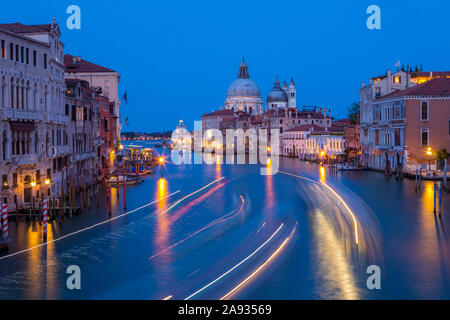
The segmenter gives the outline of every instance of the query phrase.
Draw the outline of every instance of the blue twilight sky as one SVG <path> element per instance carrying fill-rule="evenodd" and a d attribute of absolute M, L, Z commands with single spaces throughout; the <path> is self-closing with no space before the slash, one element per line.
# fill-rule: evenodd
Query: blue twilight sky
<path fill-rule="evenodd" d="M 217 108 L 223 104 L 227 87 L 236 78 L 241 58 L 245 56 L 251 76 L 261 89 L 263 100 L 272 87 L 276 74 L 282 81 L 293 77 L 297 87 L 297 106 L 316 105 L 332 109 L 333 116 L 345 118 L 348 105 L 359 100 L 358 91 L 362 81 L 391 69 L 399 59 L 404 64 L 423 65 L 424 70 L 450 70 L 450 0 L 351 0 L 307 1 L 225 0 L 189 1 L 183 0 L 161 1 L 66 0 L 40 1 L 2 1 L 0 8 L 0 23 L 21 22 L 27 24 L 48 24 L 54 16 L 60 25 L 66 52 L 116 70 L 121 74 L 120 94 L 128 90 L 129 103 L 121 108 L 122 119 L 129 117 L 129 127 L 124 126 L 124 130 L 158 131 L 174 129 L 181 117 L 191 129 L 195 120 L 200 120 L 201 114 Z M 66 9 L 72 3 L 81 7 L 81 30 L 68 30 L 66 26 Z M 381 6 L 382 30 L 368 30 L 366 8 L 373 4 Z"/>

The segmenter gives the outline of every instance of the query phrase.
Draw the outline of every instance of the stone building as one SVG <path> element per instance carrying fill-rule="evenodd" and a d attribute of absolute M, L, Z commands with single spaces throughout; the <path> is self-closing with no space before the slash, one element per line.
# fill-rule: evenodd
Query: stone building
<path fill-rule="evenodd" d="M 93 63 L 83 59 L 79 56 L 75 56 L 68 54 L 64 55 L 65 73 L 66 78 L 78 79 L 87 81 L 92 88 L 101 88 L 103 96 L 109 99 L 110 102 L 111 114 L 114 118 L 110 124 L 109 128 L 113 135 L 112 140 L 114 144 L 114 149 L 117 149 L 119 143 L 120 137 L 121 126 L 120 122 L 119 109 L 121 102 L 118 91 L 118 89 L 120 78 L 120 74 L 113 70 Z"/>
<path fill-rule="evenodd" d="M 68 129 L 69 117 L 64 103 L 65 95 L 63 52 L 64 46 L 60 39 L 61 34 L 57 23 L 42 25 L 25 25 L 20 23 L 0 24 L 0 135 L 2 141 L 0 151 L 0 174 L 2 178 L 1 198 L 3 202 L 7 202 L 9 210 L 30 206 L 32 202 L 44 197 L 57 196 L 63 184 L 66 165 L 70 151 L 68 143 Z"/>
<path fill-rule="evenodd" d="M 66 107 L 69 111 L 70 116 L 69 135 L 69 144 L 71 149 L 70 164 L 67 174 L 67 179 L 69 183 L 77 188 L 98 182 L 102 176 L 102 147 L 105 145 L 101 135 L 101 112 L 100 105 L 101 97 L 98 97 L 101 92 L 90 87 L 88 82 L 80 79 L 66 79 L 66 84 L 67 88 L 66 95 Z"/>
<path fill-rule="evenodd" d="M 449 108 L 445 109 L 446 99 L 446 81 L 450 81 L 450 72 L 408 72 L 400 71 L 393 74 L 388 70 L 385 75 L 372 78 L 368 86 L 363 85 L 360 91 L 360 104 L 361 108 L 360 123 L 360 147 L 362 154 L 362 163 L 373 169 L 385 169 L 388 163 L 391 169 L 396 169 L 399 165 L 403 167 L 414 167 L 423 162 L 425 157 L 424 147 L 429 145 L 435 149 L 446 147 L 448 139 L 447 127 L 449 118 L 448 114 Z M 433 122 L 435 126 L 431 126 L 429 120 L 417 120 L 427 118 L 418 116 L 423 105 L 427 112 L 433 111 Z M 430 135 L 432 130 L 435 142 L 428 142 Z M 429 81 L 431 85 L 426 85 Z M 411 139 L 406 141 L 407 137 Z"/>

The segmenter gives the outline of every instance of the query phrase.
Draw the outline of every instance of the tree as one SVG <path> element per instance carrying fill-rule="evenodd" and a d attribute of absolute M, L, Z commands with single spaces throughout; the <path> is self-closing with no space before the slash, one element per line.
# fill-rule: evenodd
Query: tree
<path fill-rule="evenodd" d="M 352 124 L 358 124 L 359 122 L 360 108 L 360 104 L 356 102 L 354 102 L 348 109 L 348 117 Z"/>
<path fill-rule="evenodd" d="M 436 152 L 436 157 L 437 161 L 443 161 L 449 157 L 450 155 L 447 151 L 446 149 L 441 149 Z"/>

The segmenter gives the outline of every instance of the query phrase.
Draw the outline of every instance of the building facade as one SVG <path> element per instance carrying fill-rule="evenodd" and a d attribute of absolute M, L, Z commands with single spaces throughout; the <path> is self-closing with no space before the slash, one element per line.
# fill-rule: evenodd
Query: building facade
<path fill-rule="evenodd" d="M 61 34 L 58 25 L 54 22 L 46 25 L 0 24 L 0 109 L 1 115 L 0 130 L 2 142 L 0 161 L 0 174 L 2 178 L 2 201 L 8 203 L 8 210 L 24 208 L 44 197 L 58 196 L 64 180 L 64 172 L 70 152 L 68 141 L 68 128 L 69 118 L 65 108 L 65 89 L 63 55 L 64 46 L 60 39 Z"/>
<path fill-rule="evenodd" d="M 425 148 L 431 147 L 436 150 L 448 147 L 448 122 L 450 108 L 446 107 L 446 84 L 450 79 L 450 72 L 406 72 L 402 71 L 392 74 L 388 71 L 385 76 L 376 77 L 370 80 L 369 86 L 364 86 L 360 91 L 360 103 L 361 107 L 360 124 L 360 147 L 362 155 L 362 163 L 373 169 L 383 170 L 387 168 L 413 170 L 419 166 L 423 166 L 426 158 Z M 417 120 L 427 118 L 420 113 L 422 109 L 434 114 L 432 126 L 428 120 Z M 430 139 L 432 130 L 435 142 L 431 143 Z"/>
<path fill-rule="evenodd" d="M 101 88 L 101 95 L 109 99 L 110 103 L 111 113 L 114 118 L 110 124 L 110 129 L 113 135 L 112 140 L 114 144 L 114 148 L 117 149 L 120 141 L 120 133 L 121 129 L 119 109 L 120 108 L 121 100 L 119 97 L 118 89 L 120 78 L 120 74 L 113 70 L 93 63 L 83 59 L 79 56 L 74 56 L 67 53 L 64 57 L 65 70 L 66 74 L 65 73 L 66 78 L 78 79 L 87 81 L 92 88 Z"/>

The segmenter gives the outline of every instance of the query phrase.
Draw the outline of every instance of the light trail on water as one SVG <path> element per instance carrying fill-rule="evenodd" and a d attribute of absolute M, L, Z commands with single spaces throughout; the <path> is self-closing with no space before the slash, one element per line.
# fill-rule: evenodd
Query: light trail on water
<path fill-rule="evenodd" d="M 0 256 L 0 260 L 1 260 L 25 253 L 38 248 L 47 246 L 47 245 L 51 244 L 83 232 L 113 221 L 133 213 L 143 209 L 147 207 L 160 201 L 170 197 L 180 192 L 180 189 L 164 197 L 155 200 L 147 204 L 140 207 L 124 213 L 115 217 L 106 220 L 76 231 L 65 235 L 35 246 L 1 257 Z"/>
<path fill-rule="evenodd" d="M 245 200 L 241 195 L 240 197 L 242 202 L 241 206 L 237 211 L 236 209 L 229 213 L 213 221 L 204 227 L 196 231 L 183 239 L 168 247 L 155 254 L 148 259 L 151 260 L 164 253 L 183 243 L 184 242 L 198 234 L 220 223 L 222 223 L 231 219 L 235 217 L 240 214 L 243 210 L 245 204 Z"/>
<path fill-rule="evenodd" d="M 168 208 L 159 214 L 164 214 L 171 210 L 179 204 L 188 198 L 193 196 L 204 190 L 210 186 L 224 179 L 226 177 L 222 177 L 218 179 L 195 191 L 187 195 L 181 199 L 177 201 L 172 205 Z"/>
<path fill-rule="evenodd" d="M 223 300 L 227 299 L 234 294 L 243 286 L 254 277 L 267 265 L 280 253 L 290 240 L 294 234 L 296 230 L 297 226 L 297 223 L 296 225 L 291 232 L 289 236 L 285 238 L 285 239 L 282 243 L 265 262 L 261 265 L 253 272 L 229 292 L 221 298 L 219 300 Z"/>
<path fill-rule="evenodd" d="M 324 186 L 330 191 L 331 191 L 334 196 L 340 200 L 351 217 L 353 221 L 353 224 L 355 236 L 355 242 L 358 246 L 359 242 L 358 227 L 356 218 L 353 212 L 341 196 L 323 181 L 319 182 L 316 181 L 305 177 L 290 173 L 286 172 L 280 170 L 279 172 L 283 174 L 306 180 L 316 184 Z"/>
<path fill-rule="evenodd" d="M 252 253 L 243 260 L 227 271 L 220 276 L 203 287 L 192 294 L 183 300 L 188 300 L 190 299 L 199 293 L 203 291 L 230 273 L 244 263 L 252 257 L 257 253 L 270 242 L 283 227 L 285 223 L 281 223 L 281 224 L 275 232 L 260 246 Z"/>

